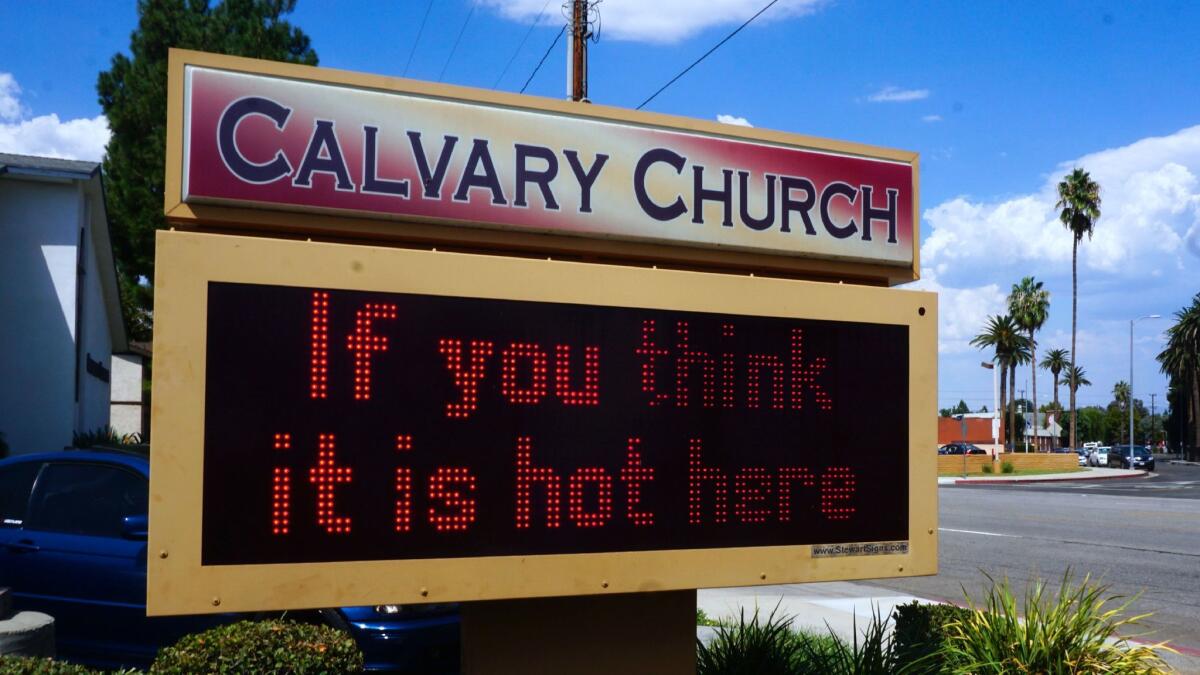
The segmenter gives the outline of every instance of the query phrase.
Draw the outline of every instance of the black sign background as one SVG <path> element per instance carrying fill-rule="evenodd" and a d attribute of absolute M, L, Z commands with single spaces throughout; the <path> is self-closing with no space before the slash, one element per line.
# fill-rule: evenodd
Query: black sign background
<path fill-rule="evenodd" d="M 903 326 L 356 291 L 330 290 L 328 398 L 310 397 L 312 288 L 209 283 L 204 461 L 202 563 L 206 565 L 520 555 L 904 540 L 908 533 L 908 328 Z M 734 408 L 703 407 L 699 372 L 689 378 L 694 395 L 687 407 L 649 407 L 641 376 L 644 358 L 636 354 L 645 320 L 657 322 L 657 345 L 677 354 L 675 325 L 687 321 L 691 348 L 734 356 Z M 500 392 L 500 352 L 513 342 L 537 343 L 553 360 L 555 344 L 571 345 L 572 385 L 580 389 L 583 347 L 600 347 L 599 406 L 567 406 L 555 398 L 553 366 L 549 375 L 549 394 L 537 405 L 511 404 Z M 762 375 L 762 408 L 748 408 L 746 354 L 776 354 L 787 364 L 793 330 L 803 330 L 803 364 L 824 356 L 828 365 L 814 380 L 833 401 L 830 411 L 817 406 L 809 388 L 801 410 L 771 408 L 770 377 Z M 804 467 L 816 474 L 817 486 L 794 488 L 790 522 L 741 523 L 734 513 L 733 479 L 741 467 Z M 478 409 L 465 419 L 447 418 L 446 405 L 461 399 L 437 346 L 442 338 L 491 341 L 495 346 L 479 391 Z M 444 508 L 427 497 L 428 478 L 438 467 L 467 467 L 476 480 L 476 520 L 463 532 L 437 532 L 428 521 L 429 508 Z M 515 457 L 517 437 L 531 438 L 533 465 L 553 468 L 562 483 L 561 526 L 546 528 L 544 488 L 535 484 L 531 528 L 518 530 L 515 519 Z M 578 467 L 602 467 L 613 479 L 613 515 L 604 527 L 577 527 L 567 514 L 567 480 Z M 352 518 L 350 533 L 329 533 L 316 522 L 316 490 L 307 477 L 317 461 L 318 434 L 335 434 L 337 466 L 350 467 L 353 481 L 335 487 L 335 513 Z M 371 400 L 354 400 L 353 354 L 346 345 L 358 311 L 370 302 L 396 305 L 398 318 L 377 320 L 372 331 L 389 339 L 388 350 L 372 354 Z M 713 494 L 705 492 L 704 523 L 688 524 L 688 452 L 691 439 L 703 442 L 703 465 L 723 470 L 731 486 L 728 522 L 712 522 Z M 629 437 L 639 437 L 642 465 L 655 468 L 655 480 L 642 484 L 640 510 L 654 513 L 654 525 L 636 526 L 625 515 L 626 488 L 619 478 Z M 848 467 L 856 480 L 853 496 L 836 506 L 855 508 L 849 519 L 836 520 L 821 511 L 820 477 L 832 467 Z M 287 467 L 292 477 L 289 533 L 272 534 L 272 478 L 275 467 Z M 414 481 L 411 531 L 395 532 L 395 474 L 397 466 L 411 467 Z M 658 362 L 659 388 L 674 394 L 674 358 Z M 397 434 L 411 434 L 414 448 L 404 453 L 395 449 Z M 290 449 L 272 447 L 277 433 L 291 434 Z M 584 498 L 594 508 L 595 491 Z"/>

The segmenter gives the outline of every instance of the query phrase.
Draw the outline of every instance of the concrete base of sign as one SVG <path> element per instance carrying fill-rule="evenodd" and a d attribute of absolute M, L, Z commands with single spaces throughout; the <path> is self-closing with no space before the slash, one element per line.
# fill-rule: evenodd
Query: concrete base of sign
<path fill-rule="evenodd" d="M 562 673 L 594 675 L 669 675 L 695 672 L 696 635 L 695 630 L 696 590 L 598 596 L 579 596 L 466 603 L 462 605 L 462 664 L 465 675 L 558 675 Z"/>

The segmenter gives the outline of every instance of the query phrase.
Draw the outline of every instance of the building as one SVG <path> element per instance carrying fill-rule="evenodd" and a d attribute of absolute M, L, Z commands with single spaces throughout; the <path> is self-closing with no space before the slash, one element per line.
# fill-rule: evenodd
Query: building
<path fill-rule="evenodd" d="M 1026 412 L 1021 414 L 1023 423 L 1024 445 L 1015 449 L 1019 451 L 1024 450 L 1027 445 L 1030 452 L 1048 452 L 1060 446 L 1062 433 L 1062 427 L 1058 424 L 1054 413 L 1032 413 Z"/>
<path fill-rule="evenodd" d="M 938 446 L 953 442 L 967 442 L 975 445 L 991 453 L 1002 452 L 1003 436 L 1003 422 L 997 434 L 1001 440 L 999 444 L 994 443 L 993 426 L 994 415 L 990 413 L 973 413 L 963 415 L 961 420 L 957 417 L 938 417 Z"/>
<path fill-rule="evenodd" d="M 112 354 L 128 349 L 110 240 L 100 169 L 98 163 L 0 154 L 0 430 L 13 454 L 59 449 L 72 444 L 74 434 L 94 431 L 109 426 Z"/>

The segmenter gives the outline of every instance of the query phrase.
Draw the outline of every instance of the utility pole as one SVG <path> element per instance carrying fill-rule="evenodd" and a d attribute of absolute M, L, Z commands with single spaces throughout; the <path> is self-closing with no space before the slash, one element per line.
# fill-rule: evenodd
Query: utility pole
<path fill-rule="evenodd" d="M 588 22 L 589 0 L 572 0 L 571 44 L 570 93 L 571 101 L 589 102 L 587 95 L 587 42 L 591 35 Z"/>
<path fill-rule="evenodd" d="M 1151 405 L 1152 411 L 1150 425 L 1150 440 L 1151 452 L 1153 452 L 1155 427 L 1154 423 L 1155 419 L 1155 405 L 1156 393 L 1151 393 L 1152 407 Z"/>

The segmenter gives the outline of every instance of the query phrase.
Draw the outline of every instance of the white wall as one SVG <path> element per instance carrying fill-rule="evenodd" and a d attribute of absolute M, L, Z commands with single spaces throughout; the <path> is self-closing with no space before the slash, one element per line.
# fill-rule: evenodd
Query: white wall
<path fill-rule="evenodd" d="M 101 274 L 97 259 L 97 251 L 92 239 L 89 226 L 88 236 L 85 240 L 84 251 L 83 303 L 79 336 L 81 341 L 80 376 L 80 391 L 76 427 L 77 431 L 86 432 L 110 425 L 110 390 L 112 359 L 112 341 L 101 285 Z M 109 383 L 87 372 L 86 364 L 87 353 L 110 371 Z"/>
<path fill-rule="evenodd" d="M 80 229 L 87 222 L 81 183 L 74 181 L 51 182 L 6 178 L 0 179 L 0 429 L 14 454 L 60 449 L 70 444 L 75 430 L 90 430 L 109 423 L 108 385 L 87 374 L 81 353 L 78 406 L 76 402 L 76 334 L 82 340 L 83 350 L 110 367 L 111 337 L 104 308 L 95 251 L 89 237 L 85 246 L 85 282 L 82 291 L 84 305 L 81 326 L 76 326 L 76 265 Z"/>
<path fill-rule="evenodd" d="M 143 427 L 142 386 L 143 371 L 142 357 L 135 354 L 114 354 L 112 360 L 112 371 L 110 424 L 119 436 L 124 436 L 128 434 L 137 433 L 144 438 L 146 433 Z"/>

